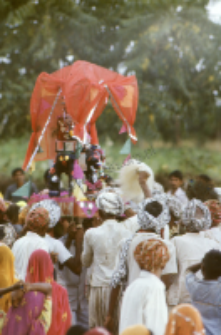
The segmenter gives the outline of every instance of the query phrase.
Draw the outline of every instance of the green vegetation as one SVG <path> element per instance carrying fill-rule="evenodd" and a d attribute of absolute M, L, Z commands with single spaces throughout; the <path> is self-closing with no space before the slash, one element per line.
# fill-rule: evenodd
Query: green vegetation
<path fill-rule="evenodd" d="M 50 73 L 79 59 L 84 60 L 118 71 L 123 69 L 125 74 L 136 73 L 139 86 L 139 106 L 135 127 L 139 138 L 152 139 L 153 132 L 161 139 L 178 143 L 180 139 L 194 138 L 201 142 L 220 138 L 221 104 L 220 94 L 221 82 L 221 64 L 220 60 L 221 42 L 220 25 L 214 23 L 209 20 L 205 7 L 209 0 L 61 0 L 0 0 L 0 64 L 1 68 L 0 91 L 1 110 L 0 115 L 0 135 L 2 139 L 22 136 L 30 131 L 29 102 L 36 78 L 42 71 Z M 114 141 L 118 137 L 117 120 L 107 109 L 102 122 L 98 121 L 99 137 L 105 136 L 107 131 L 104 125 L 112 125 L 112 130 L 109 135 Z"/>

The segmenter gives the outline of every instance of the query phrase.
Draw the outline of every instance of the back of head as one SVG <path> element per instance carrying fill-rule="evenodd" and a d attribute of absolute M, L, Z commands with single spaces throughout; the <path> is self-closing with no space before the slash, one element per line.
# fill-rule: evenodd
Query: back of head
<path fill-rule="evenodd" d="M 134 252 L 134 257 L 138 264 L 141 269 L 147 271 L 152 272 L 156 270 L 163 270 L 170 257 L 168 249 L 166 245 L 161 240 L 157 239 L 149 239 L 138 244 Z"/>
<path fill-rule="evenodd" d="M 191 199 L 193 200 L 189 201 L 185 208 L 183 210 L 181 219 L 182 223 L 186 228 L 188 231 L 195 232 L 199 232 L 210 228 L 211 224 L 211 215 L 209 210 L 207 206 L 204 205 L 201 201 L 196 199 Z"/>
<path fill-rule="evenodd" d="M 143 325 L 135 325 L 130 327 L 129 327 L 124 330 L 120 335 L 151 335 L 152 333 Z"/>
<path fill-rule="evenodd" d="M 201 316 L 197 309 L 192 306 L 193 305 L 186 304 L 182 304 L 175 307 L 170 314 L 168 323 L 166 328 L 165 335 L 170 335 L 174 334 L 179 335 L 190 335 L 197 334 L 202 335 L 206 334 L 203 325 Z"/>
<path fill-rule="evenodd" d="M 33 252 L 30 257 L 27 270 L 26 281 L 27 282 L 33 283 L 42 282 L 52 283 L 53 281 L 53 270 L 54 272 L 53 264 L 51 260 L 50 255 L 45 251 L 40 249 Z"/>
<path fill-rule="evenodd" d="M 203 182 L 209 185 L 212 185 L 212 180 L 208 175 L 204 174 L 201 174 L 197 176 L 197 178 L 198 180 Z"/>
<path fill-rule="evenodd" d="M 203 202 L 204 202 L 211 199 L 217 199 L 218 201 L 218 195 L 215 191 L 213 187 L 202 181 L 198 180 L 197 181 L 191 180 L 188 185 L 186 191 L 187 196 L 189 200 L 196 199 L 200 200 Z"/>
<path fill-rule="evenodd" d="M 12 204 L 7 208 L 6 213 L 6 214 L 11 223 L 18 223 L 19 214 L 20 208 L 19 206 L 15 204 Z"/>
<path fill-rule="evenodd" d="M 210 280 L 217 280 L 220 276 L 221 278 L 221 252 L 218 250 L 210 250 L 210 251 L 206 253 L 204 257 L 202 262 L 203 272 L 205 279 Z"/>
<path fill-rule="evenodd" d="M 68 331 L 66 335 L 84 335 L 87 331 L 88 330 L 80 325 L 73 325 L 75 326 L 71 326 Z"/>
<path fill-rule="evenodd" d="M 85 335 L 111 335 L 111 333 L 104 328 L 100 327 L 95 327 L 97 328 L 94 328 L 85 333 Z"/>
<path fill-rule="evenodd" d="M 142 230 L 150 230 L 155 231 L 159 233 L 161 229 L 165 227 L 165 225 L 169 223 L 170 219 L 170 215 L 168 206 L 163 202 L 158 201 L 153 198 L 147 198 L 140 204 L 138 214 L 138 222 Z"/>
<path fill-rule="evenodd" d="M 112 216 L 119 216 L 123 214 L 124 212 L 124 205 L 120 195 L 113 191 L 111 191 L 108 187 L 108 190 L 104 190 L 100 192 L 96 200 L 96 205 L 99 210 L 107 215 Z"/>

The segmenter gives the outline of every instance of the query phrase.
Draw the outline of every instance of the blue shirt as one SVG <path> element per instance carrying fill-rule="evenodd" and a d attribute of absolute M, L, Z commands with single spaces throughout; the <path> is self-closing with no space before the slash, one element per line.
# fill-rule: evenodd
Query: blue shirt
<path fill-rule="evenodd" d="M 190 273 L 186 277 L 186 285 L 191 297 L 192 303 L 194 307 L 198 309 L 202 317 L 205 329 L 207 335 L 216 335 L 221 334 L 221 276 L 215 281 L 198 280 L 195 275 L 196 274 Z"/>

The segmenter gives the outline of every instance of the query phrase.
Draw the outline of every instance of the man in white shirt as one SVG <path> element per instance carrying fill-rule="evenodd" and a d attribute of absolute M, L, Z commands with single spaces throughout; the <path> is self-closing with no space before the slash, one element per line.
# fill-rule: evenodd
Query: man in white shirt
<path fill-rule="evenodd" d="M 110 286 L 112 275 L 115 269 L 117 263 L 118 247 L 119 242 L 125 237 L 129 238 L 131 235 L 131 231 L 125 228 L 121 223 L 116 220 L 116 217 L 122 215 L 124 212 L 124 207 L 123 202 L 120 196 L 113 192 L 109 191 L 100 193 L 96 201 L 96 205 L 99 210 L 99 214 L 103 222 L 101 226 L 87 230 L 84 237 L 84 241 L 82 257 L 82 264 L 86 267 L 92 267 L 90 283 L 89 310 L 89 327 L 92 328 L 99 326 L 103 326 L 108 309 L 110 292 L 111 288 Z"/>
<path fill-rule="evenodd" d="M 15 270 L 17 275 L 20 280 L 25 280 L 28 264 L 29 259 L 32 253 L 36 250 L 41 249 L 49 253 L 49 246 L 43 238 L 48 228 L 49 222 L 49 216 L 48 211 L 43 208 L 38 208 L 29 212 L 26 220 L 26 224 L 28 231 L 25 236 L 19 239 L 15 242 L 13 246 L 12 251 L 15 257 Z"/>
<path fill-rule="evenodd" d="M 211 239 L 206 238 L 200 235 L 200 232 L 209 228 L 211 224 L 211 216 L 209 210 L 201 201 L 196 199 L 192 199 L 185 208 L 182 215 L 182 224 L 186 226 L 187 233 L 181 236 L 175 236 L 171 241 L 174 245 L 176 249 L 177 259 L 177 263 L 179 271 L 177 276 L 173 283 L 170 287 L 167 298 L 169 306 L 172 307 L 178 304 L 183 303 L 191 303 L 190 296 L 186 288 L 185 280 L 186 276 L 186 270 L 192 265 L 200 262 L 206 253 L 212 249 L 216 249 L 220 250 L 221 248 L 220 244 L 215 241 Z"/>
<path fill-rule="evenodd" d="M 161 230 L 169 223 L 170 219 L 169 209 L 165 202 L 156 201 L 153 197 L 145 200 L 140 206 L 140 209 L 137 216 L 138 222 L 140 226 L 140 229 L 132 238 L 122 241 L 118 267 L 117 268 L 113 275 L 111 284 L 112 288 L 109 309 L 105 324 L 106 327 L 112 330 L 112 325 L 114 314 L 116 311 L 116 306 L 120 291 L 121 285 L 127 283 L 129 286 L 133 281 L 139 277 L 141 271 L 134 257 L 134 252 L 138 244 L 149 239 L 157 239 L 164 242 L 168 248 L 170 256 L 170 258 L 166 265 L 162 274 L 162 279 L 168 288 L 169 286 L 173 275 L 177 273 L 176 256 L 176 252 L 174 247 L 170 241 L 161 239 L 160 234 Z"/>
<path fill-rule="evenodd" d="M 181 171 L 177 170 L 174 171 L 169 174 L 169 179 L 170 189 L 167 193 L 170 195 L 172 195 L 178 198 L 183 205 L 183 207 L 188 203 L 188 199 L 185 192 L 181 187 L 183 184 L 183 176 Z"/>

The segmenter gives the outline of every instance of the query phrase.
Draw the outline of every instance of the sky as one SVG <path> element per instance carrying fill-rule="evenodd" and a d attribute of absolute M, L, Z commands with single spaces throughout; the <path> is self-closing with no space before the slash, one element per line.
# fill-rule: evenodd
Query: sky
<path fill-rule="evenodd" d="M 210 0 L 209 5 L 207 7 L 209 16 L 211 20 L 217 23 L 221 24 L 221 0 Z"/>

